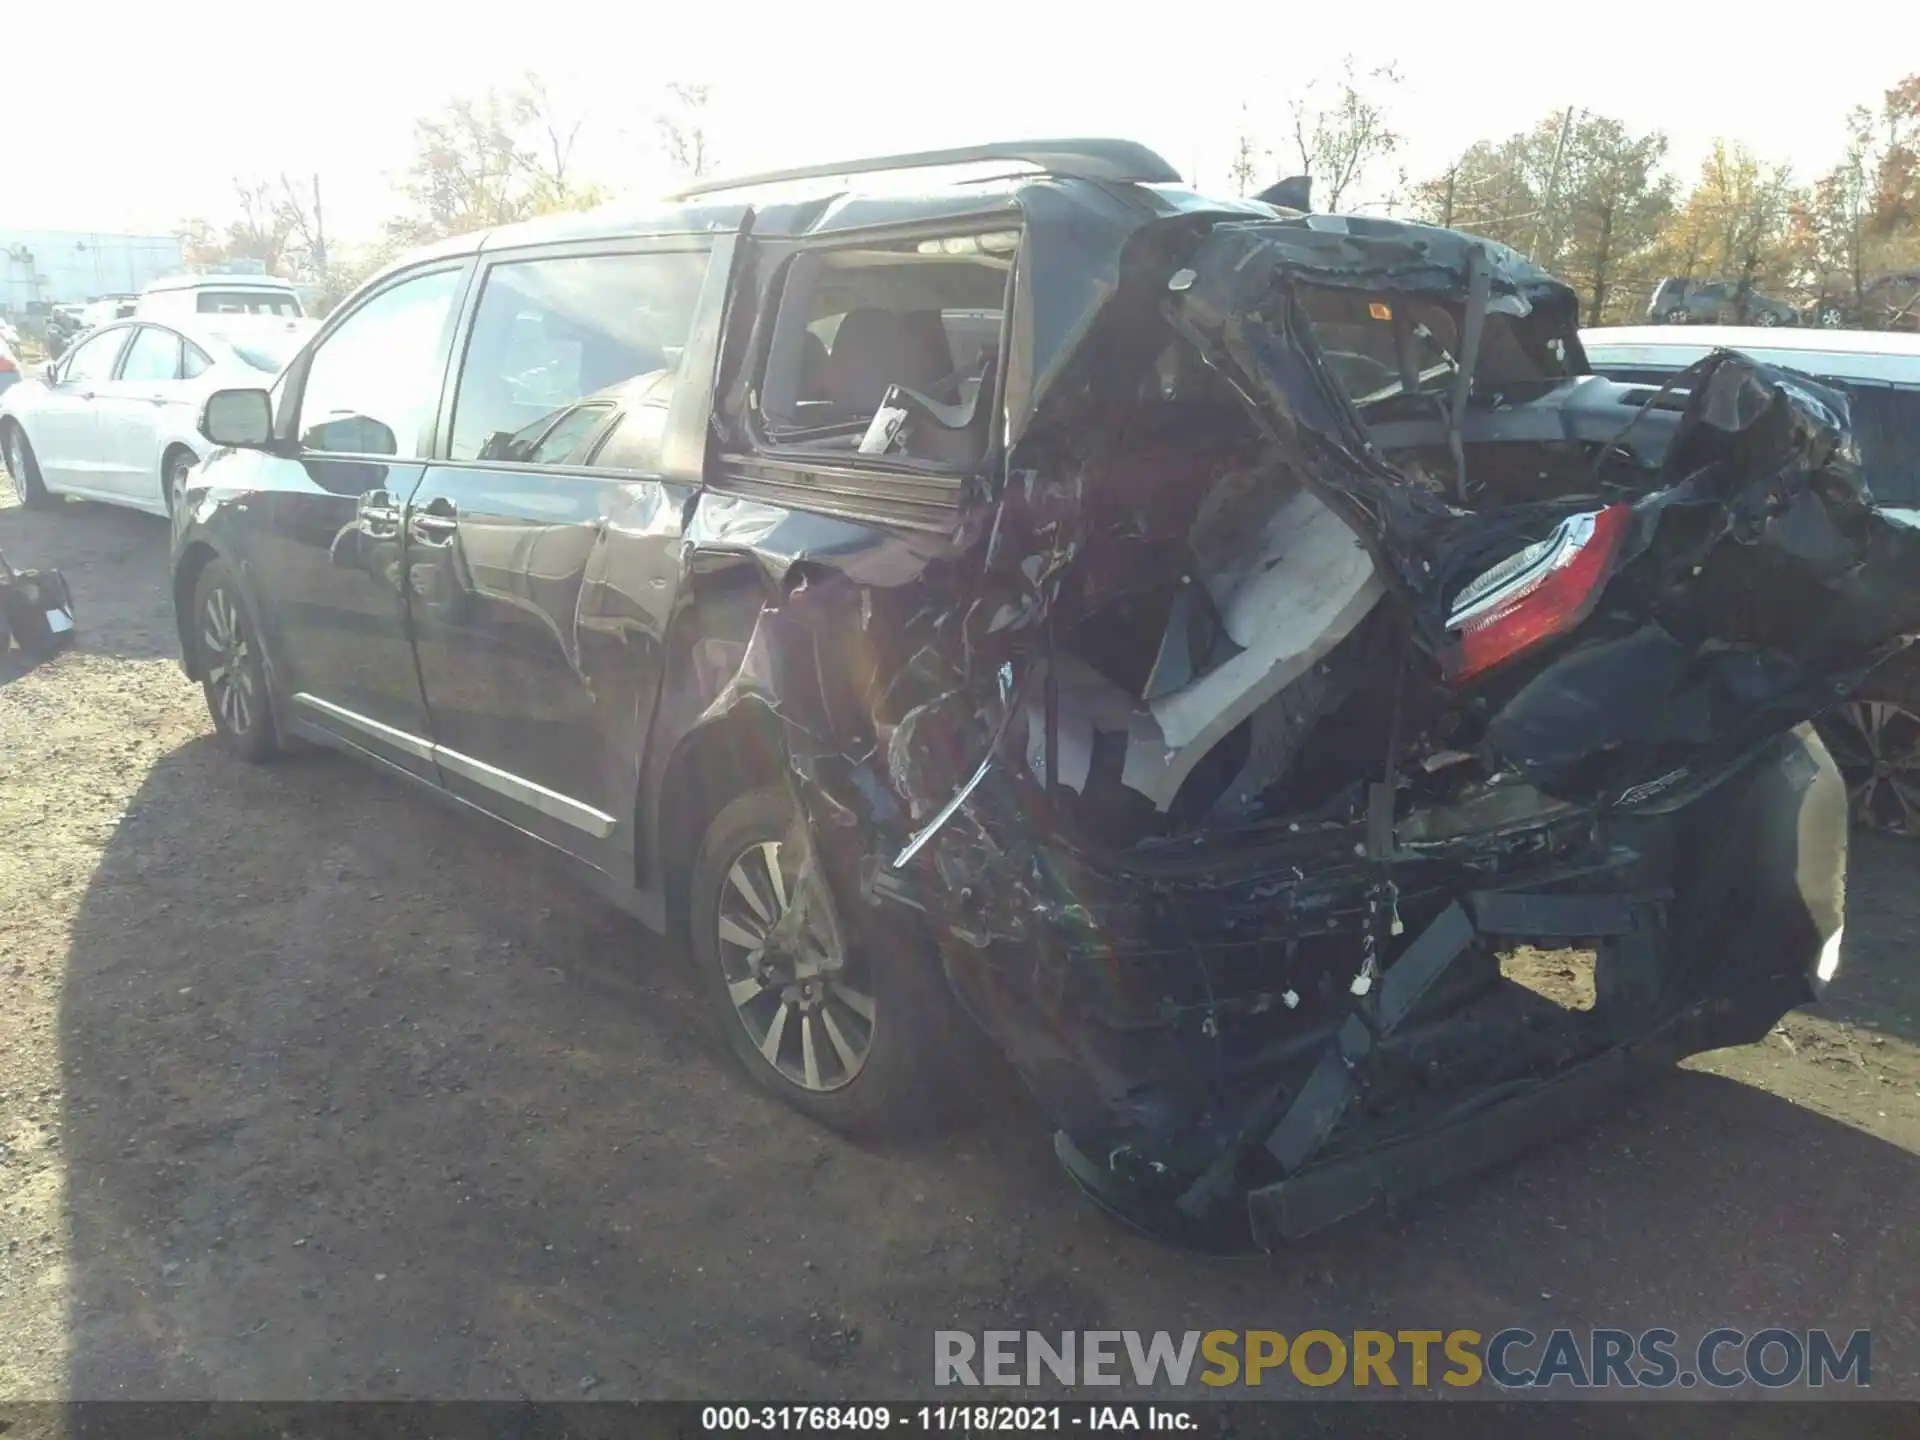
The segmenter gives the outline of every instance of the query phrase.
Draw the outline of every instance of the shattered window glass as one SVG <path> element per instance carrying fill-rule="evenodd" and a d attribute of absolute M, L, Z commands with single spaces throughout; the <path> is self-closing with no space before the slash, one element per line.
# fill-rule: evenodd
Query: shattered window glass
<path fill-rule="evenodd" d="M 796 257 L 784 287 L 760 401 L 769 436 L 779 441 L 948 461 L 973 459 L 984 446 L 983 422 L 990 408 L 1003 327 L 1006 288 L 1019 235 L 1012 232 L 823 250 Z"/>
<path fill-rule="evenodd" d="M 1414 298 L 1371 296 L 1361 292 L 1302 285 L 1298 293 L 1333 374 L 1352 400 L 1361 405 L 1402 392 L 1410 375 L 1417 390 L 1444 390 L 1454 372 L 1459 330 L 1452 314 L 1440 305 Z"/>
<path fill-rule="evenodd" d="M 1459 368 L 1461 317 L 1453 306 L 1419 296 L 1388 295 L 1302 284 L 1297 293 L 1332 372 L 1353 403 L 1363 408 L 1408 393 L 1445 393 Z M 1475 395 L 1491 393 L 1504 387 L 1553 381 L 1566 375 L 1564 343 L 1554 349 L 1555 336 L 1530 339 L 1526 328 L 1531 319 L 1493 312 L 1485 317 L 1475 369 Z"/>

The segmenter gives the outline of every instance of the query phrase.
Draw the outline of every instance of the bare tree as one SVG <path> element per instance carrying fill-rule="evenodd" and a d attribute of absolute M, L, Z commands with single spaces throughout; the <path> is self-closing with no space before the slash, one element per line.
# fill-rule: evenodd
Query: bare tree
<path fill-rule="evenodd" d="M 1361 75 L 1349 55 L 1329 96 L 1318 81 L 1310 83 L 1304 92 L 1290 103 L 1293 137 L 1303 172 L 1313 178 L 1317 208 L 1336 212 L 1373 162 L 1398 151 L 1402 139 L 1388 122 L 1388 108 L 1383 92 L 1401 81 L 1392 62 Z"/>
<path fill-rule="evenodd" d="M 662 149 L 669 163 L 684 177 L 696 179 L 712 173 L 714 160 L 707 124 L 707 109 L 710 99 L 710 86 L 671 81 L 666 87 L 667 104 L 655 119 Z"/>
<path fill-rule="evenodd" d="M 264 179 L 235 176 L 233 180 L 237 201 L 238 215 L 228 226 L 227 259 L 247 259 L 259 262 L 268 273 L 277 273 L 292 230 L 287 216 L 277 207 L 274 183 Z"/>
<path fill-rule="evenodd" d="M 389 235 L 401 244 L 517 221 L 532 215 L 582 208 L 605 197 L 601 187 L 580 181 L 572 161 L 585 116 L 564 117 L 539 77 L 531 75 L 516 89 L 458 98 L 415 122 L 415 153 L 401 187 L 410 207 L 388 222 Z"/>
<path fill-rule="evenodd" d="M 1260 185 L 1261 157 L 1265 152 L 1258 145 L 1252 132 L 1247 105 L 1243 102 L 1240 108 L 1240 126 L 1234 142 L 1234 152 L 1227 171 L 1230 182 L 1234 185 L 1236 194 L 1243 197 Z"/>

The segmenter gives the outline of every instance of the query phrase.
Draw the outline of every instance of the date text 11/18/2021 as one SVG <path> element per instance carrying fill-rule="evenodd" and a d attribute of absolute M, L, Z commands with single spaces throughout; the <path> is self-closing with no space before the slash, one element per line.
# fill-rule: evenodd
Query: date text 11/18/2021
<path fill-rule="evenodd" d="M 1053 1433 L 1116 1431 L 1190 1432 L 1198 1427 L 1195 1417 L 1180 1405 L 1084 1404 L 1067 1405 L 905 1404 L 706 1406 L 701 1411 L 701 1428 L 708 1433 L 749 1432 L 889 1432 L 907 1435 L 991 1431 Z"/>

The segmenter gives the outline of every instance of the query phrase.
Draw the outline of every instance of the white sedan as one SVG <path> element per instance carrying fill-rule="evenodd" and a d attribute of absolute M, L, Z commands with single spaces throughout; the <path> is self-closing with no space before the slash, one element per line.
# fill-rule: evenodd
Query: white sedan
<path fill-rule="evenodd" d="M 38 376 L 23 377 L 0 397 L 0 454 L 20 502 L 36 507 L 64 494 L 169 516 L 175 498 L 207 447 L 196 431 L 199 408 L 209 392 L 225 387 L 261 387 L 279 373 L 316 327 L 314 321 L 211 315 L 204 324 L 186 319 L 165 324 L 126 320 L 90 332 Z"/>

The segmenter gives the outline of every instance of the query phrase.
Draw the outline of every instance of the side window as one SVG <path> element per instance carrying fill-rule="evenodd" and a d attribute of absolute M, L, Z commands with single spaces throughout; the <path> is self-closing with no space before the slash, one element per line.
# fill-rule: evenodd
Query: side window
<path fill-rule="evenodd" d="M 182 378 L 189 379 L 196 378 L 211 368 L 212 362 L 205 352 L 191 341 L 183 341 L 183 353 Z"/>
<path fill-rule="evenodd" d="M 173 332 L 149 325 L 138 327 L 120 371 L 120 379 L 127 381 L 170 381 L 180 377 L 181 340 Z"/>
<path fill-rule="evenodd" d="M 76 348 L 67 362 L 61 377 L 63 383 L 101 382 L 110 377 L 121 350 L 129 337 L 126 329 L 115 329 L 89 338 Z"/>
<path fill-rule="evenodd" d="M 525 260 L 498 264 L 487 272 L 462 364 L 456 395 L 450 458 L 554 464 L 605 418 L 604 410 L 577 406 L 584 398 L 608 405 L 624 405 L 636 391 L 669 390 L 687 339 L 708 262 L 707 252 L 680 251 Z M 556 425 L 560 412 L 574 410 Z"/>
<path fill-rule="evenodd" d="M 761 418 L 767 438 L 779 444 L 960 465 L 976 463 L 987 447 L 1008 284 L 1020 234 L 1008 231 L 808 252 L 794 258 L 783 289 L 761 393 Z"/>
<path fill-rule="evenodd" d="M 1905 507 L 1920 505 L 1920 390 L 1902 390 L 1887 386 L 1856 384 L 1849 386 L 1850 405 L 1864 476 L 1877 504 Z"/>
<path fill-rule="evenodd" d="M 424 454 L 424 434 L 437 404 L 441 381 L 440 340 L 461 279 L 458 270 L 445 270 L 409 278 L 373 296 L 319 343 L 309 362 L 300 399 L 299 432 L 302 447 L 311 451 L 418 458 Z"/>

